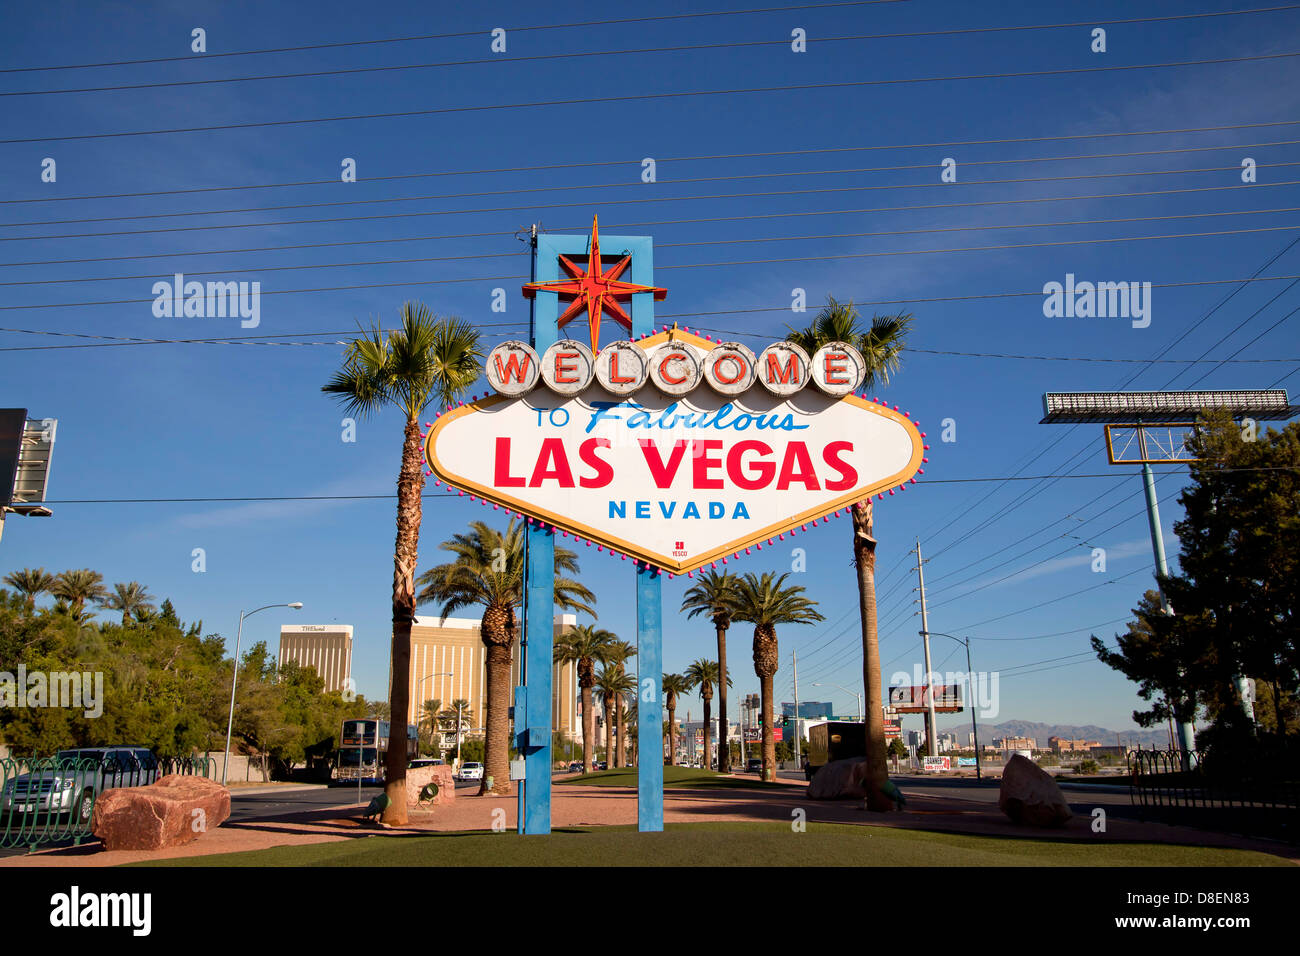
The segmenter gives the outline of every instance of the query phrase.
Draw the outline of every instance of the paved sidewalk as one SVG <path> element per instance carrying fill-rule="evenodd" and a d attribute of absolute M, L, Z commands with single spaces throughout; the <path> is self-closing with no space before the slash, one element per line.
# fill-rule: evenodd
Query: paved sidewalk
<path fill-rule="evenodd" d="M 858 801 L 815 801 L 807 799 L 802 782 L 786 782 L 781 788 L 686 788 L 665 790 L 665 823 L 699 822 L 792 821 L 796 810 L 803 810 L 807 821 L 929 830 L 1024 839 L 1095 841 L 1099 843 L 1144 842 L 1255 850 L 1300 863 L 1300 848 L 1228 834 L 1113 818 L 1107 821 L 1106 833 L 1093 833 L 1090 817 L 1076 817 L 1063 829 L 1048 831 L 1016 826 L 990 804 L 958 798 L 919 795 L 909 796 L 906 811 L 884 814 L 868 813 Z M 513 832 L 516 827 L 516 796 L 458 796 L 453 804 L 426 811 L 412 810 L 407 828 L 385 829 L 359 819 L 359 808 L 352 804 L 277 817 L 272 820 L 229 823 L 183 847 L 160 852 L 104 851 L 97 846 L 54 850 L 0 860 L 0 866 L 107 866 L 166 858 L 178 858 L 389 835 L 492 829 L 494 824 Z M 553 788 L 552 829 L 580 826 L 637 825 L 636 791 L 624 788 L 562 785 Z"/>

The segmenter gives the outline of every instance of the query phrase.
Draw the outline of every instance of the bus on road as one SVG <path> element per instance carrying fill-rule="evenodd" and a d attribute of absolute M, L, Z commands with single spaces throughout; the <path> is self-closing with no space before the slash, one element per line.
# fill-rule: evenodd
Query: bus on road
<path fill-rule="evenodd" d="M 342 722 L 332 782 L 380 784 L 384 783 L 384 766 L 389 745 L 390 725 L 388 721 L 373 719 L 350 719 Z M 407 730 L 407 761 L 415 758 L 418 753 L 418 731 L 416 725 L 409 724 Z"/>

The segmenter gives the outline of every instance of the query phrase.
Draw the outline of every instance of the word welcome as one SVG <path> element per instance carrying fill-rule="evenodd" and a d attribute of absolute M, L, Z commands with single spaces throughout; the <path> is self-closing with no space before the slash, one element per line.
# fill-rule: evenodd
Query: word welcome
<path fill-rule="evenodd" d="M 185 281 L 183 274 L 175 274 L 171 282 L 161 281 L 154 283 L 151 291 L 155 298 L 152 308 L 154 317 L 185 317 L 208 318 L 240 317 L 242 328 L 256 328 L 260 323 L 260 281 L 209 281 L 205 284 L 197 281 Z"/>
<path fill-rule="evenodd" d="M 55 672 L 27 671 L 25 665 L 19 664 L 16 677 L 12 672 L 0 672 L 0 708 L 63 708 L 82 709 L 85 717 L 91 719 L 99 718 L 103 712 L 103 672 Z"/>
<path fill-rule="evenodd" d="M 848 343 L 828 343 L 810 357 L 804 349 L 791 342 L 775 342 L 757 356 L 741 343 L 719 343 L 708 350 L 673 341 L 646 350 L 628 340 L 611 343 L 595 354 L 582 342 L 564 339 L 550 346 L 540 358 L 534 348 L 520 341 L 505 341 L 492 350 L 485 361 L 485 375 L 495 392 L 514 397 L 530 392 L 540 381 L 557 394 L 575 396 L 596 382 L 607 391 L 620 396 L 631 395 L 650 383 L 669 396 L 683 396 L 705 383 L 720 395 L 735 396 L 756 385 L 781 398 L 793 395 L 811 383 L 826 394 L 839 398 L 854 391 L 865 378 L 866 365 L 860 352 Z"/>

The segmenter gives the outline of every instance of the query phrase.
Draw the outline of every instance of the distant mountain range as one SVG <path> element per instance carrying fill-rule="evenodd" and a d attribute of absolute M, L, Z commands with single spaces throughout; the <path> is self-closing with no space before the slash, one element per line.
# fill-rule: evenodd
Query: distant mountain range
<path fill-rule="evenodd" d="M 1040 747 L 1047 748 L 1049 737 L 1095 740 L 1103 745 L 1138 744 L 1145 748 L 1167 748 L 1169 744 L 1167 729 L 1142 730 L 1138 729 L 1116 731 L 1094 725 L 1066 725 L 1017 720 L 1009 720 L 993 725 L 979 724 L 980 745 L 990 745 L 995 738 L 1012 737 L 1032 737 Z M 972 728 L 968 718 L 964 723 L 954 723 L 937 728 L 939 733 L 954 733 L 963 743 Z"/>

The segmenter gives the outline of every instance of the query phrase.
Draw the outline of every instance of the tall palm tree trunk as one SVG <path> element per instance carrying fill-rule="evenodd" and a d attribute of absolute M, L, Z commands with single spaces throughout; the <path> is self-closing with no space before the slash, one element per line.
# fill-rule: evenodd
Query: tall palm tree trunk
<path fill-rule="evenodd" d="M 711 697 L 703 697 L 703 740 L 704 746 L 701 767 L 708 770 L 711 766 L 711 745 L 712 741 L 711 720 Z"/>
<path fill-rule="evenodd" d="M 511 686 L 512 649 L 515 635 L 515 620 L 513 608 L 505 608 L 498 605 L 488 607 L 484 612 L 481 632 L 486 651 L 487 713 L 483 780 L 480 789 L 480 794 L 509 794 L 511 785 L 509 778 L 509 713 Z M 490 777 L 492 786 L 487 785 Z"/>
<path fill-rule="evenodd" d="M 392 609 L 393 626 L 391 652 L 390 731 L 385 772 L 385 793 L 389 802 L 382 819 L 390 825 L 405 825 L 407 821 L 406 793 L 407 731 L 410 715 L 410 675 L 411 633 L 416 607 L 414 579 L 418 553 L 418 541 L 422 512 L 421 496 L 424 484 L 423 455 L 417 419 L 409 418 L 405 426 L 401 468 L 398 483 L 397 533 L 395 547 Z"/>
<path fill-rule="evenodd" d="M 675 715 L 676 701 L 674 699 L 668 710 L 669 722 L 668 734 L 669 740 L 669 766 L 676 766 L 677 738 L 675 723 Z"/>
<path fill-rule="evenodd" d="M 876 593 L 875 587 L 876 541 L 873 535 L 873 505 L 869 501 L 852 509 L 853 546 L 859 593 L 863 649 L 868 797 L 867 808 L 874 811 L 893 810 L 893 802 L 883 790 L 888 778 L 887 758 L 883 718 Z"/>
<path fill-rule="evenodd" d="M 619 766 L 624 767 L 628 766 L 627 742 L 626 738 L 627 734 L 625 703 L 620 695 L 617 705 L 618 709 L 618 742 Z"/>
<path fill-rule="evenodd" d="M 730 773 L 730 755 L 728 738 L 729 728 L 727 717 L 727 684 L 726 639 L 727 628 L 718 626 L 716 630 L 718 653 L 718 664 L 719 678 L 718 693 L 719 715 L 719 745 L 718 772 L 723 773 Z"/>
<path fill-rule="evenodd" d="M 582 722 L 583 748 L 583 770 L 587 775 L 593 771 L 594 755 L 594 728 L 593 697 L 591 686 L 583 686 L 581 690 L 583 715 Z"/>
<path fill-rule="evenodd" d="M 611 718 L 612 708 L 612 697 L 608 694 L 603 694 L 603 710 L 604 722 L 603 743 L 606 753 L 606 769 L 613 769 L 615 765 L 613 747 L 614 722 Z"/>
<path fill-rule="evenodd" d="M 762 765 L 762 780 L 775 781 L 775 743 L 773 725 L 773 678 L 779 667 L 779 647 L 774 627 L 770 625 L 760 625 L 755 627 L 753 642 L 753 658 L 755 671 L 760 680 L 760 707 L 762 732 L 760 750 Z"/>
<path fill-rule="evenodd" d="M 773 720 L 773 674 L 762 674 L 760 678 L 761 710 L 762 716 L 762 753 L 763 779 L 770 782 L 775 780 L 775 771 L 776 765 Z"/>

